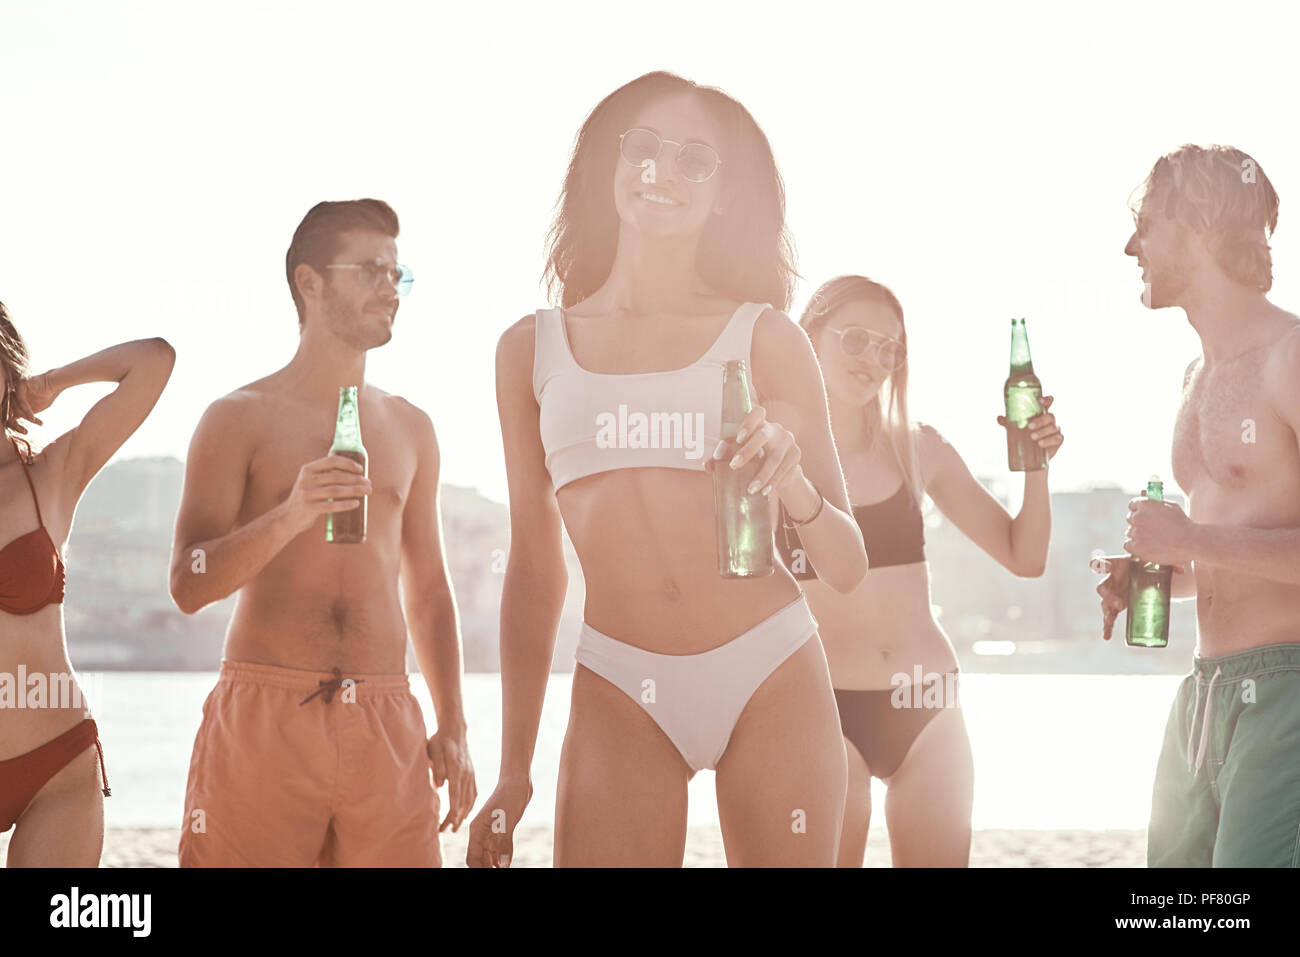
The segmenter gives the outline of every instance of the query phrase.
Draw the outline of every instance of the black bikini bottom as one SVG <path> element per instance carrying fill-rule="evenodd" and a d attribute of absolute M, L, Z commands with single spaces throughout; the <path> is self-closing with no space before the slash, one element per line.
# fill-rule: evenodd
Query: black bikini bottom
<path fill-rule="evenodd" d="M 874 777 L 887 778 L 898 770 L 919 733 L 944 707 L 957 707 L 956 694 L 957 671 L 952 671 L 947 681 L 945 675 L 933 675 L 920 685 L 910 684 L 890 689 L 868 690 L 834 690 L 844 736 L 858 749 Z"/>

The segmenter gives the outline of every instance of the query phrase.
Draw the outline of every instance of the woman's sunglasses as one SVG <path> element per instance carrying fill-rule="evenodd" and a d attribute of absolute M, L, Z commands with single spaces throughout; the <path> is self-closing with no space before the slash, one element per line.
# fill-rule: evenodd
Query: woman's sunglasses
<path fill-rule="evenodd" d="M 690 142 L 684 144 L 669 140 L 664 140 L 652 130 L 633 128 L 620 135 L 620 154 L 623 160 L 639 169 L 657 160 L 666 142 L 678 148 L 675 161 L 677 171 L 688 181 L 700 183 L 710 180 L 722 162 L 713 148 L 703 143 Z"/>
<path fill-rule="evenodd" d="M 906 360 L 906 346 L 902 341 L 862 326 L 848 326 L 837 329 L 826 329 L 828 333 L 840 336 L 840 348 L 847 356 L 864 356 L 890 373 L 901 367 Z"/>

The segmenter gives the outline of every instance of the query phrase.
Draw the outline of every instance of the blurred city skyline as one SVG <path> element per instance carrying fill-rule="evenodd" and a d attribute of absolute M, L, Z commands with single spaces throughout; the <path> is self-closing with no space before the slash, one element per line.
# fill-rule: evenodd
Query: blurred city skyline
<path fill-rule="evenodd" d="M 1300 191 L 1300 134 L 1277 107 L 1294 83 L 1290 48 L 1300 17 L 1292 6 L 1264 4 L 1239 13 L 1211 4 L 1090 5 L 1065 28 L 1058 12 L 1032 4 L 880 6 L 660 3 L 636 16 L 596 3 L 490 3 L 452 9 L 409 3 L 177 4 L 140 0 L 128 12 L 63 0 L 38 5 L 0 0 L 0 106 L 7 146 L 0 162 L 0 290 L 41 371 L 124 339 L 164 335 L 178 350 L 174 375 L 156 410 L 118 456 L 185 455 L 194 426 L 211 400 L 286 363 L 297 345 L 297 322 L 284 277 L 284 251 L 300 218 L 317 200 L 377 196 L 393 204 L 403 221 L 398 250 L 417 278 L 397 317 L 393 342 L 369 356 L 367 380 L 426 409 L 440 435 L 444 482 L 507 498 L 493 380 L 496 339 L 517 318 L 542 306 L 543 241 L 577 130 L 592 106 L 616 87 L 651 69 L 667 69 L 735 95 L 767 133 L 786 184 L 788 217 L 803 277 L 789 313 L 796 319 L 817 285 L 838 273 L 861 273 L 890 285 L 904 304 L 911 347 L 911 410 L 950 439 L 977 475 L 1005 474 L 1005 433 L 996 423 L 1007 366 L 1009 317 L 1026 316 L 1035 365 L 1067 440 L 1052 466 L 1054 491 L 1112 482 L 1135 494 L 1153 471 L 1173 486 L 1169 445 L 1185 367 L 1200 347 L 1181 310 L 1144 310 L 1139 268 L 1122 251 L 1133 226 L 1126 201 L 1157 157 L 1185 142 L 1229 143 L 1252 153 L 1282 196 L 1272 300 L 1292 310 L 1300 303 L 1300 249 L 1287 205 Z M 107 386 L 86 386 L 60 397 L 36 437 L 46 442 L 75 424 Z M 572 36 L 603 38 L 573 48 Z"/>
<path fill-rule="evenodd" d="M 1103 487 L 1089 492 L 1053 492 L 1053 534 L 1044 575 L 1035 579 L 1017 578 L 978 548 L 927 500 L 924 505 L 926 552 L 931 580 L 932 611 L 956 647 L 967 670 L 1026 673 L 1169 673 L 1184 670 L 1195 639 L 1195 602 L 1174 603 L 1169 649 L 1126 648 L 1120 623 L 1111 642 L 1102 641 L 1096 576 L 1087 565 L 1095 549 L 1114 554 L 1122 543 L 1128 492 Z M 179 612 L 168 593 L 170 552 L 184 464 L 170 456 L 114 461 L 94 479 L 79 506 L 68 544 L 68 599 L 64 608 L 70 646 L 80 668 L 124 670 L 208 670 L 217 664 L 235 595 L 211 604 L 191 616 Z M 443 483 L 440 490 L 446 555 L 457 605 L 467 673 L 498 670 L 500 600 L 510 536 L 508 509 L 473 490 Z M 575 553 L 566 539 L 567 590 L 552 661 L 552 671 L 570 672 L 584 615 L 585 581 Z M 1009 486 L 1004 479 L 985 477 L 980 480 L 1005 505 Z M 408 648 L 408 667 L 417 667 Z"/>

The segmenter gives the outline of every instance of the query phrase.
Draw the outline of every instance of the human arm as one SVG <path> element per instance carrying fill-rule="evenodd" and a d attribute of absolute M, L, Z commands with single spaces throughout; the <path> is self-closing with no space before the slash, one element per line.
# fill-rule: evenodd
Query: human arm
<path fill-rule="evenodd" d="M 1050 541 L 1051 518 L 1047 468 L 1026 472 L 1024 494 L 1020 509 L 1014 517 L 976 480 L 957 451 L 932 427 L 922 424 L 918 429 L 918 450 L 927 492 L 938 509 L 969 539 L 1016 576 L 1029 578 L 1041 576 L 1045 568 Z M 1061 434 L 1049 409 L 1054 399 L 1047 395 L 1043 400 L 1044 412 L 1030 421 L 1031 432 L 1050 457 L 1061 444 Z M 998 416 L 998 423 L 1005 425 L 1004 417 Z"/>
<path fill-rule="evenodd" d="M 1126 611 L 1128 605 L 1129 577 L 1132 559 L 1129 554 L 1106 556 L 1095 556 L 1089 564 L 1093 571 L 1106 576 L 1096 590 L 1100 596 L 1103 618 L 1103 640 L 1110 640 L 1115 622 L 1120 612 Z M 1171 588 L 1171 598 L 1176 600 L 1194 598 L 1196 594 L 1195 575 L 1183 566 L 1175 565 Z"/>
<path fill-rule="evenodd" d="M 1129 533 L 1125 543 L 1126 550 L 1145 561 L 1184 566 L 1193 563 L 1224 568 L 1240 574 L 1292 585 L 1300 585 L 1300 528 L 1254 528 L 1242 526 L 1195 523 L 1176 503 L 1152 501 L 1143 496 L 1130 501 Z"/>
<path fill-rule="evenodd" d="M 326 456 L 303 465 L 287 500 L 235 528 L 244 496 L 253 443 L 244 422 L 258 413 L 257 399 L 236 394 L 219 400 L 207 409 L 192 438 L 187 458 L 183 490 L 174 533 L 169 582 L 170 593 L 179 610 L 189 614 L 232 594 L 256 576 L 293 538 L 311 526 L 322 513 L 359 507 L 360 501 L 329 501 L 369 494 L 370 485 L 360 464 L 339 456 Z"/>
<path fill-rule="evenodd" d="M 466 863 L 473 867 L 507 867 L 513 853 L 512 834 L 532 794 L 531 765 L 568 577 L 563 553 L 562 522 L 540 438 L 538 404 L 531 387 L 535 337 L 534 319 L 531 315 L 514 324 L 499 340 L 496 357 L 497 401 L 504 448 L 509 493 L 511 542 L 503 585 L 499 628 L 502 693 L 502 744 L 499 779 L 495 789 L 471 824 Z"/>
<path fill-rule="evenodd" d="M 417 466 L 403 514 L 401 580 L 405 617 L 414 652 L 434 705 L 438 729 L 428 740 L 426 749 L 437 787 L 447 782 L 450 807 L 440 829 L 450 825 L 455 832 L 471 810 L 477 794 L 475 776 L 467 744 L 462 689 L 462 646 L 457 609 L 449 577 L 443 544 L 439 498 L 440 455 L 432 423 L 426 413 L 407 403 L 406 416 L 411 447 L 417 449 Z"/>
<path fill-rule="evenodd" d="M 75 361 L 20 381 L 16 387 L 10 426 L 23 435 L 27 429 L 17 421 L 22 417 L 40 426 L 39 413 L 48 408 L 63 391 L 76 386 L 96 382 L 117 382 L 117 387 L 93 405 L 79 424 L 48 444 L 43 452 L 61 478 L 59 493 L 64 502 L 75 503 L 98 472 L 143 422 L 155 405 L 169 379 L 176 355 L 169 343 L 160 337 L 120 343 Z"/>
<path fill-rule="evenodd" d="M 756 384 L 762 383 L 765 405 L 756 406 L 742 423 L 737 435 L 738 446 L 726 450 L 735 456 L 725 461 L 715 458 L 707 464 L 708 469 L 741 467 L 764 449 L 764 461 L 754 480 L 753 490 L 769 490 L 795 521 L 816 517 L 799 527 L 799 536 L 807 557 L 823 581 L 843 594 L 852 590 L 864 578 L 869 564 L 859 528 L 851 515 L 842 470 L 832 437 L 823 379 L 813 348 L 805 332 L 782 313 L 768 309 L 756 322 L 752 348 Z M 714 454 L 724 453 L 721 444 Z M 774 418 L 768 419 L 769 406 Z"/>

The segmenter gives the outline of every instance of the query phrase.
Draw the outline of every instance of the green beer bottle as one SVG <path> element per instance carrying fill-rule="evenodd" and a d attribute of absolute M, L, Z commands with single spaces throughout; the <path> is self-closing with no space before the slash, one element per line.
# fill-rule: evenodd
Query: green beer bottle
<path fill-rule="evenodd" d="M 756 456 L 739 469 L 731 469 L 728 463 L 739 447 L 734 441 L 741 422 L 751 410 L 746 363 L 742 360 L 731 360 L 724 364 L 720 437 L 730 443 L 724 455 L 713 467 L 715 500 L 717 548 L 720 575 L 725 578 L 762 577 L 773 573 L 773 533 L 769 498 L 759 490 L 752 494 L 746 491 L 766 460 Z"/>
<path fill-rule="evenodd" d="M 1126 644 L 1131 646 L 1154 647 L 1167 647 L 1168 636 L 1173 568 L 1131 558 L 1129 573 L 1129 593 L 1127 613 Z M 1163 503 L 1162 481 L 1154 475 L 1147 484 L 1147 498 Z"/>
<path fill-rule="evenodd" d="M 1033 370 L 1024 318 L 1019 320 L 1013 319 L 1010 358 L 1010 373 L 1004 385 L 1004 395 L 1006 412 L 1009 468 L 1013 471 L 1031 471 L 1044 469 L 1047 464 L 1047 453 L 1030 436 L 1027 423 L 1042 412 L 1040 400 L 1042 393 L 1041 384 Z"/>
<path fill-rule="evenodd" d="M 362 465 L 364 475 L 367 468 L 367 455 L 362 442 L 359 419 L 358 388 L 353 387 L 340 387 L 339 402 L 334 439 L 329 454 L 350 459 Z M 328 543 L 351 544 L 364 543 L 366 538 L 367 497 L 362 496 L 358 508 L 327 514 L 325 538 Z"/>

